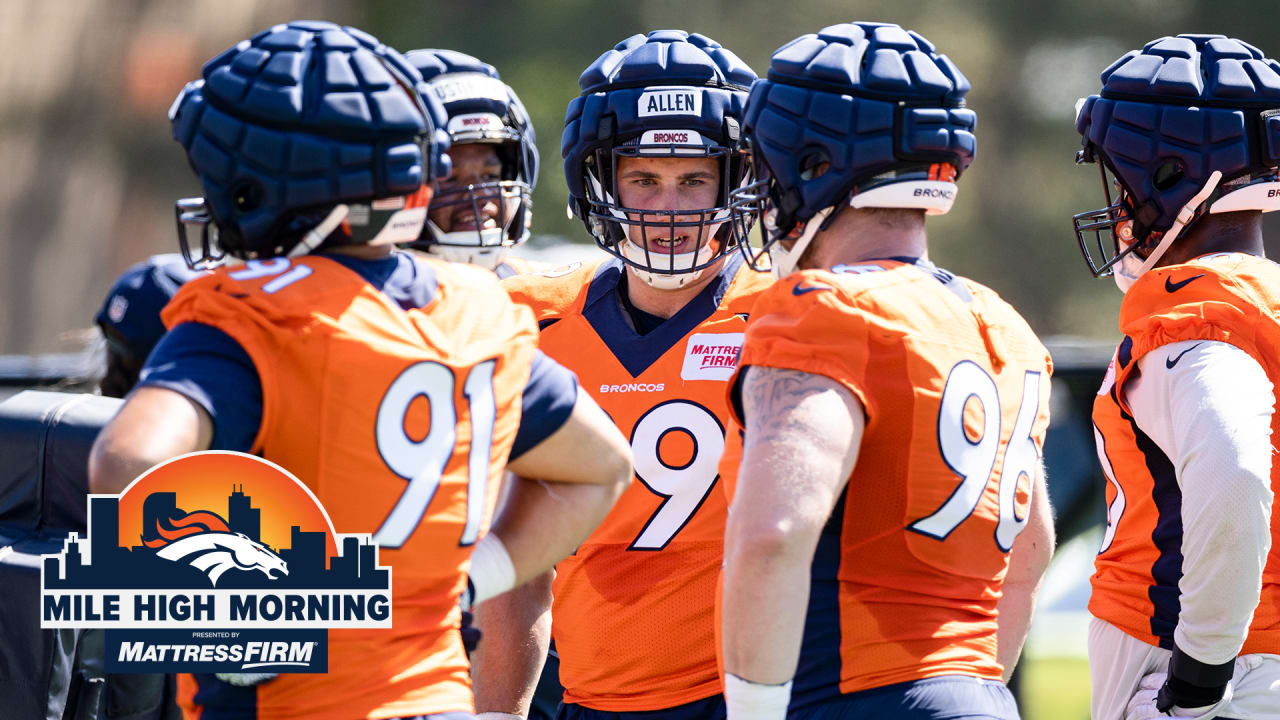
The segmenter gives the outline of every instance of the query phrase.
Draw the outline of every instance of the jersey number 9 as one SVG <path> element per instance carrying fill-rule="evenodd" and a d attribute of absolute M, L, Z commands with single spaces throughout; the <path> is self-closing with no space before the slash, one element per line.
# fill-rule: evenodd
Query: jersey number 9
<path fill-rule="evenodd" d="M 683 400 L 672 400 L 655 405 L 634 424 L 631 440 L 636 476 L 648 490 L 664 499 L 628 549 L 633 550 L 662 550 L 685 527 L 709 495 L 718 477 L 718 464 L 724 449 L 724 429 L 719 420 L 706 408 L 694 402 Z M 673 433 L 685 435 L 693 447 L 686 460 L 677 463 L 663 457 L 664 440 Z"/>

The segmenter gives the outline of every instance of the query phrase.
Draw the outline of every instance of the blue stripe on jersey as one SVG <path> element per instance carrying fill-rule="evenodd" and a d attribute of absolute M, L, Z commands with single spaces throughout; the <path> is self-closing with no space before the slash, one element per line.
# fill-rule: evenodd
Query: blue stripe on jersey
<path fill-rule="evenodd" d="M 529 378 L 523 392 L 521 404 L 521 420 L 509 454 L 509 460 L 514 460 L 561 428 L 569 418 L 576 402 L 578 389 L 577 378 L 575 374 L 546 355 L 540 350 L 535 350 Z"/>
<path fill-rule="evenodd" d="M 1182 545 L 1183 529 L 1181 515 L 1182 496 L 1173 464 L 1158 446 L 1137 425 L 1132 416 L 1120 409 L 1121 418 L 1129 423 L 1135 437 L 1136 445 L 1144 458 L 1147 469 L 1154 481 L 1152 495 L 1158 514 L 1156 526 L 1152 533 L 1152 540 L 1160 554 L 1150 569 L 1154 582 L 1148 589 L 1148 596 L 1154 606 L 1150 624 L 1152 634 L 1159 638 L 1160 647 L 1170 650 L 1174 648 L 1173 634 L 1180 614 L 1180 599 L 1179 582 L 1182 576 Z M 1120 407 L 1114 386 L 1111 392 L 1113 401 Z"/>
<path fill-rule="evenodd" d="M 1125 336 L 1117 348 L 1116 359 L 1120 370 L 1126 369 L 1132 361 L 1132 353 L 1133 341 L 1131 337 Z"/>
<path fill-rule="evenodd" d="M 644 335 L 638 334 L 625 314 L 617 293 L 622 291 L 622 281 L 625 270 L 621 260 L 613 259 L 600 266 L 589 286 L 582 314 L 613 354 L 633 378 L 638 377 L 655 362 L 715 312 L 742 264 L 742 254 L 734 253 L 727 257 L 716 279 L 711 282 L 691 301 L 659 327 Z"/>
<path fill-rule="evenodd" d="M 199 713 L 200 720 L 257 720 L 257 686 L 238 686 L 220 681 L 212 674 L 193 674 L 197 689 L 192 701 L 200 708 Z"/>
<path fill-rule="evenodd" d="M 798 667 L 794 678 L 789 713 L 818 704 L 840 695 L 839 685 L 843 669 L 841 656 L 842 632 L 840 620 L 839 583 L 838 576 L 842 555 L 842 535 L 848 489 L 846 484 L 820 536 L 811 567 L 810 591 Z"/>

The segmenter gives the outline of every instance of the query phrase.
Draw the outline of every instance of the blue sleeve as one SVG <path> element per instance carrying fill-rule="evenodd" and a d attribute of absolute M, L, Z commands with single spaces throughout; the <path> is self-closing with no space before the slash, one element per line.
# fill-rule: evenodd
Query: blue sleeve
<path fill-rule="evenodd" d="M 540 443 L 564 425 L 570 416 L 577 398 L 578 386 L 576 375 L 537 349 L 533 360 L 529 380 L 523 392 L 521 421 L 508 459 L 513 460 Z"/>
<path fill-rule="evenodd" d="M 242 347 L 226 333 L 212 326 L 188 321 L 178 325 L 165 334 L 150 355 L 140 375 L 138 386 L 158 386 L 180 393 L 204 408 L 212 419 L 214 428 L 211 449 L 249 452 L 261 424 L 263 403 L 261 383 L 254 364 Z"/>

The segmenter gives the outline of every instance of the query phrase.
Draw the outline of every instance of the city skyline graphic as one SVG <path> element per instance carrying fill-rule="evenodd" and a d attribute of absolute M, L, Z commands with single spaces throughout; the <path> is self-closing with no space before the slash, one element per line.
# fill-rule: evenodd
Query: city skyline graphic
<path fill-rule="evenodd" d="M 141 504 L 142 510 L 139 527 L 132 531 L 121 526 L 120 497 L 94 496 L 89 499 L 89 537 L 83 541 L 74 533 L 67 539 L 62 556 L 47 556 L 44 560 L 46 589 L 211 589 L 210 576 L 190 564 L 165 559 L 157 554 L 166 542 L 211 531 L 237 533 L 268 548 L 287 564 L 288 574 L 271 576 L 256 569 L 233 568 L 217 579 L 216 589 L 380 589 L 389 586 L 389 570 L 377 567 L 377 548 L 369 537 L 344 536 L 340 546 L 332 542 L 327 530 L 305 530 L 298 524 L 289 525 L 288 545 L 274 546 L 262 540 L 263 509 L 254 505 L 253 498 L 241 484 L 227 483 L 226 509 L 202 507 L 189 511 L 178 506 L 175 491 L 158 490 L 147 493 Z M 131 546 L 122 546 L 119 538 L 132 536 L 137 539 Z M 89 544 L 88 558 L 81 551 L 81 544 Z M 331 545 L 339 551 L 334 555 L 327 551 Z"/>

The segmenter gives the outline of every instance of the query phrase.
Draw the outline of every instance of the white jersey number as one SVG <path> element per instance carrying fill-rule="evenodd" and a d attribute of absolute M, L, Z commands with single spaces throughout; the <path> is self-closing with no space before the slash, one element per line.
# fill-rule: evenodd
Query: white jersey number
<path fill-rule="evenodd" d="M 1018 517 L 1015 505 L 1017 486 L 1027 477 L 1028 494 L 1033 491 L 1035 472 L 1040 460 L 1040 452 L 1031 436 L 1039 405 L 1041 372 L 1025 372 L 1019 411 L 1007 443 L 1002 466 L 997 472 L 996 466 L 1001 437 L 1001 406 L 996 383 L 981 366 L 966 360 L 955 365 L 949 373 L 941 399 L 937 425 L 939 450 L 945 463 L 963 480 L 942 506 L 928 516 L 912 523 L 909 529 L 942 540 L 973 513 L 995 472 L 998 479 L 999 518 L 994 540 L 1002 551 L 1009 551 L 1017 535 L 1026 527 L 1027 516 Z M 971 399 L 978 403 L 983 419 L 982 433 L 972 440 L 965 429 L 964 413 Z"/>
<path fill-rule="evenodd" d="M 1117 480 L 1111 463 L 1106 453 L 1105 440 L 1099 429 L 1094 424 L 1095 445 L 1102 469 L 1108 481 L 1112 484 L 1116 491 L 1116 498 L 1107 506 L 1106 521 L 1106 526 L 1102 542 L 1098 554 L 1102 553 L 1109 549 L 1114 539 L 1117 528 L 1126 508 L 1126 497 L 1123 489 Z"/>
<path fill-rule="evenodd" d="M 421 361 L 404 370 L 389 387 L 380 405 L 376 423 L 376 439 L 379 452 L 386 466 L 408 483 L 398 501 L 373 537 L 380 547 L 398 548 L 407 541 L 419 524 L 440 484 L 446 466 L 453 453 L 457 438 L 457 413 L 454 403 L 455 377 L 452 369 L 435 361 Z M 488 360 L 474 366 L 468 373 L 463 390 L 469 404 L 471 428 L 469 453 L 466 521 L 459 545 L 472 545 L 478 537 L 485 508 L 491 449 L 496 413 L 493 383 L 496 360 Z M 411 403 L 418 397 L 425 397 L 430 407 L 430 428 L 422 440 L 413 440 L 405 431 L 404 420 Z"/>
<path fill-rule="evenodd" d="M 313 271 L 310 267 L 303 265 L 294 266 L 290 269 L 292 262 L 286 258 L 273 258 L 264 260 L 247 260 L 243 269 L 229 273 L 229 277 L 236 280 L 248 280 L 274 276 L 278 276 L 262 285 L 262 290 L 268 294 L 273 294 L 294 283 L 311 275 Z"/>
<path fill-rule="evenodd" d="M 684 528 L 709 495 L 718 477 L 718 464 L 724 449 L 724 428 L 714 414 L 700 404 L 684 400 L 672 400 L 660 404 L 646 412 L 634 425 L 631 440 L 636 476 L 648 490 L 665 498 L 628 549 L 633 550 L 662 550 Z M 676 465 L 668 462 L 662 457 L 661 444 L 669 433 L 683 433 L 692 442 L 692 452 L 686 463 Z"/>

